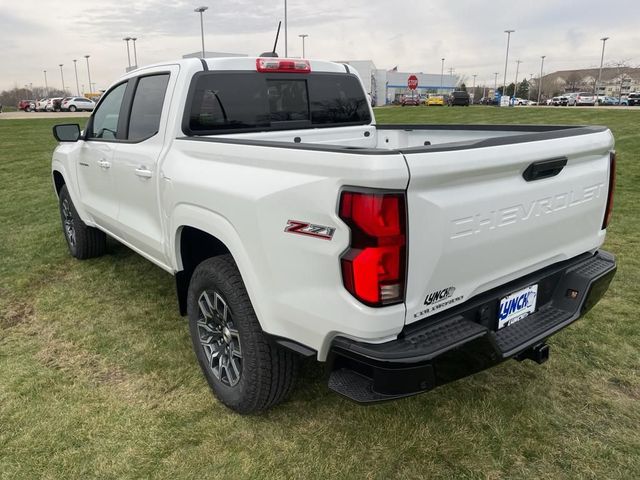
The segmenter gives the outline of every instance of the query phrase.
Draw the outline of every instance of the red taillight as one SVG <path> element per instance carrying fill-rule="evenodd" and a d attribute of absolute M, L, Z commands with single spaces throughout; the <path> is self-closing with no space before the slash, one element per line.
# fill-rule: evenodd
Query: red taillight
<path fill-rule="evenodd" d="M 613 200 L 615 191 L 616 177 L 616 153 L 611 151 L 610 156 L 609 179 L 609 184 L 607 200 L 604 219 L 603 222 L 602 229 L 606 229 L 610 222 L 612 214 L 613 206 Z"/>
<path fill-rule="evenodd" d="M 258 72 L 298 73 L 309 73 L 311 69 L 309 60 L 295 59 L 284 59 L 265 57 L 265 58 L 256 58 L 256 68 Z"/>
<path fill-rule="evenodd" d="M 406 254 L 406 203 L 404 193 L 364 192 L 356 192 L 344 191 L 340 199 L 339 217 L 351 228 L 351 239 L 350 248 L 341 256 L 341 267 L 344 286 L 357 299 L 370 306 L 383 306 L 403 301 L 405 288 Z"/>

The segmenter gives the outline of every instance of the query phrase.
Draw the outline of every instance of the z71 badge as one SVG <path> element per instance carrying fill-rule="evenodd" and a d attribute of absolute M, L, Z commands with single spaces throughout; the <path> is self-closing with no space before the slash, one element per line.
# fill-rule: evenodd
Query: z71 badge
<path fill-rule="evenodd" d="M 335 228 L 294 220 L 288 220 L 287 224 L 284 230 L 284 232 L 292 233 L 302 235 L 309 236 L 326 240 L 331 240 L 335 232 Z"/>

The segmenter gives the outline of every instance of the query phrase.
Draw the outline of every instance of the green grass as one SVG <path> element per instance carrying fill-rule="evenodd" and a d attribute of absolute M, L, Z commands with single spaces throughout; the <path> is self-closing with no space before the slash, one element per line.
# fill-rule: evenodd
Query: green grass
<path fill-rule="evenodd" d="M 177 315 L 173 278 L 122 246 L 110 244 L 108 256 L 82 263 L 69 257 L 63 238 L 49 173 L 51 152 L 55 144 L 49 129 L 56 119 L 0 121 L 0 453 L 0 478 L 388 478 L 514 478 L 637 478 L 640 468 L 640 341 L 637 294 L 639 285 L 638 202 L 640 165 L 640 112 L 582 109 L 419 108 L 384 108 L 377 111 L 379 122 L 472 123 L 569 123 L 609 125 L 616 137 L 620 163 L 614 221 L 605 247 L 618 256 L 619 269 L 609 293 L 588 316 L 551 339 L 551 360 L 543 366 L 512 362 L 417 397 L 369 407 L 355 405 L 327 391 L 321 366 L 306 362 L 298 387 L 289 401 L 261 416 L 238 417 L 220 405 L 211 395 L 192 354 L 186 321 Z"/>

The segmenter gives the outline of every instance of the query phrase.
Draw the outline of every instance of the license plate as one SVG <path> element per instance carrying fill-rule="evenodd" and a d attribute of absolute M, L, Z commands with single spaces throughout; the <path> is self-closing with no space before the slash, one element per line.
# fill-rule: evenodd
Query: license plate
<path fill-rule="evenodd" d="M 498 329 L 508 326 L 519 321 L 535 311 L 536 307 L 537 297 L 538 285 L 534 284 L 502 298 L 500 301 L 498 316 Z"/>

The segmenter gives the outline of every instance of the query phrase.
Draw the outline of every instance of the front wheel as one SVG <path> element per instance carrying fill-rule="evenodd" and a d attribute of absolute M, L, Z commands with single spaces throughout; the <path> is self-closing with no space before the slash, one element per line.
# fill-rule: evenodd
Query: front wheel
<path fill-rule="evenodd" d="M 229 408 L 239 413 L 253 413 L 265 410 L 284 400 L 292 390 L 298 367 L 298 359 L 296 354 L 273 343 L 263 332 L 252 306 L 239 271 L 230 254 L 207 259 L 200 263 L 194 272 L 189 285 L 187 307 L 192 343 L 198 361 L 207 381 L 216 397 Z"/>
<path fill-rule="evenodd" d="M 76 106 L 72 105 L 69 107 L 69 111 L 72 112 L 76 112 L 77 109 Z"/>
<path fill-rule="evenodd" d="M 106 237 L 105 233 L 95 228 L 86 225 L 79 216 L 70 196 L 66 184 L 61 189 L 59 195 L 59 206 L 63 230 L 68 247 L 72 256 L 79 259 L 86 259 L 101 256 L 106 251 Z"/>

